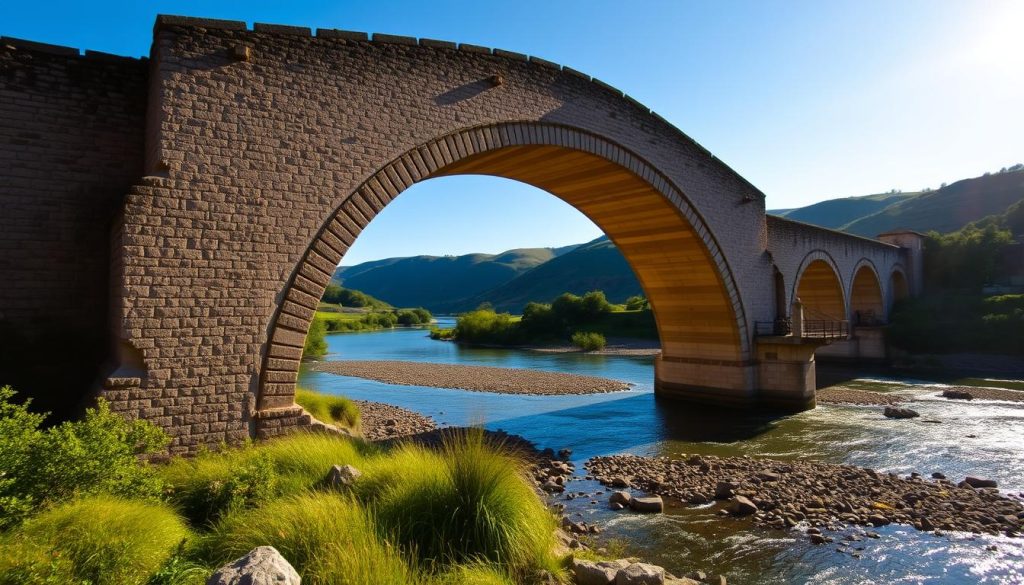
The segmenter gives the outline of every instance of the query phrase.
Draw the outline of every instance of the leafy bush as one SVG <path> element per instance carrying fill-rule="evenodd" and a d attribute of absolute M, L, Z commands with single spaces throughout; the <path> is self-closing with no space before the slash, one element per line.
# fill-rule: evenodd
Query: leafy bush
<path fill-rule="evenodd" d="M 228 514 L 203 541 L 202 556 L 213 566 L 219 566 L 245 554 L 257 546 L 268 545 L 275 547 L 311 585 L 344 583 L 404 584 L 412 581 L 410 570 L 397 551 L 381 538 L 371 516 L 354 501 L 336 493 L 320 492 L 300 495 L 272 502 L 256 509 Z"/>
<path fill-rule="evenodd" d="M 479 561 L 494 563 L 510 573 L 524 575 L 541 565 L 546 565 L 553 545 L 554 520 L 525 479 L 519 462 L 500 449 L 486 445 L 481 430 L 447 436 L 443 446 L 440 465 L 428 458 L 408 458 L 409 469 L 382 488 L 375 507 L 381 528 L 409 550 L 414 550 L 420 562 L 429 568 L 438 568 L 457 563 Z"/>
<path fill-rule="evenodd" d="M 438 340 L 452 340 L 455 336 L 455 328 L 440 328 L 435 326 L 431 328 L 429 336 L 431 339 Z"/>
<path fill-rule="evenodd" d="M 37 582 L 88 583 L 95 585 L 141 585 L 147 582 L 150 576 L 163 566 L 190 534 L 182 519 L 165 504 L 127 500 L 106 496 L 82 499 L 53 508 L 28 521 L 7 538 L 19 542 L 30 551 L 34 548 L 37 552 L 27 554 L 20 559 L 8 559 L 0 581 L 23 577 Z M 38 551 L 43 551 L 61 562 L 41 563 Z"/>
<path fill-rule="evenodd" d="M 595 351 L 603 349 L 606 345 L 606 340 L 604 336 L 599 333 L 578 331 L 572 335 L 571 340 L 573 345 L 585 351 Z"/>
<path fill-rule="evenodd" d="M 177 459 L 160 470 L 169 485 L 168 497 L 178 507 L 194 527 L 205 527 L 230 512 L 254 507 L 271 499 L 279 493 L 279 476 L 272 460 L 265 454 L 250 448 L 231 453 L 201 453 L 192 459 Z"/>
<path fill-rule="evenodd" d="M 941 292 L 920 297 L 905 299 L 895 305 L 890 315 L 890 324 L 886 333 L 888 342 L 894 346 L 908 351 L 921 353 L 984 352 L 1003 354 L 1024 354 L 1024 295 L 1006 295 L 986 297 L 976 294 Z"/>
<path fill-rule="evenodd" d="M 358 429 L 360 421 L 360 412 L 358 406 L 352 401 L 342 396 L 325 394 L 302 388 L 296 388 L 295 402 L 319 420 L 331 424 L 352 429 Z"/>
<path fill-rule="evenodd" d="M 462 342 L 475 343 L 496 343 L 500 344 L 515 343 L 518 337 L 517 328 L 511 317 L 508 313 L 496 313 L 492 310 L 483 309 L 461 314 L 457 320 L 454 334 L 456 339 Z"/>
<path fill-rule="evenodd" d="M 421 308 L 403 309 L 397 312 L 397 323 L 406 326 L 412 326 L 416 325 L 429 324 L 433 318 L 428 310 Z"/>
<path fill-rule="evenodd" d="M 625 306 L 626 310 L 633 311 L 638 311 L 650 308 L 648 301 L 644 296 L 636 295 L 626 299 Z"/>
<path fill-rule="evenodd" d="M 303 359 L 314 359 L 322 357 L 327 354 L 327 345 L 325 337 L 327 330 L 327 326 L 323 320 L 314 318 L 308 330 L 304 345 L 303 354 Z"/>
<path fill-rule="evenodd" d="M 8 526 L 18 522 L 33 509 L 79 496 L 107 494 L 141 498 L 158 498 L 162 492 L 163 484 L 150 466 L 138 460 L 138 455 L 158 452 L 166 446 L 168 439 L 161 429 L 145 421 L 130 421 L 110 411 L 107 402 L 99 399 L 96 409 L 88 409 L 83 420 L 65 423 L 43 430 L 38 428 L 45 415 L 30 414 L 25 406 L 12 405 L 13 390 L 5 386 L 0 391 L 0 462 L 4 464 L 0 484 L 0 526 Z"/>

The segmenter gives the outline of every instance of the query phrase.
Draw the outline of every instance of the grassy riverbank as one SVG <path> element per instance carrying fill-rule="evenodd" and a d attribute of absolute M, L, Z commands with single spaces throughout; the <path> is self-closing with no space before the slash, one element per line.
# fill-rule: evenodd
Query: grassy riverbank
<path fill-rule="evenodd" d="M 315 314 L 306 338 L 303 354 L 303 358 L 319 358 L 327 353 L 326 334 L 331 333 L 367 331 L 390 329 L 399 326 L 417 326 L 430 324 L 434 317 L 424 308 L 375 310 L 345 310 L 340 307 L 322 303 Z"/>
<path fill-rule="evenodd" d="M 215 569 L 260 545 L 274 545 L 295 567 L 306 583 L 535 583 L 541 570 L 562 577 L 562 563 L 553 555 L 555 522 L 528 482 L 522 463 L 500 446 L 487 443 L 481 431 L 452 434 L 436 449 L 406 444 L 388 448 L 335 436 L 301 433 L 281 439 L 157 464 L 144 463 L 136 455 L 161 451 L 167 439 L 149 423 L 128 422 L 102 405 L 84 420 L 40 431 L 41 418 L 12 403 L 10 390 L 0 391 L 0 456 L 4 472 L 0 482 L 0 584 L 91 583 L 98 585 L 201 585 Z M 363 473 L 349 488 L 330 488 L 324 480 L 332 465 L 352 465 Z"/>

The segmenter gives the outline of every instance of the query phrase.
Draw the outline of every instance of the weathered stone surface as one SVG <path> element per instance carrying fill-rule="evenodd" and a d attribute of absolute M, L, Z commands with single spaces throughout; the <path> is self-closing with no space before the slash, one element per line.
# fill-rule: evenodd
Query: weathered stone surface
<path fill-rule="evenodd" d="M 615 585 L 663 585 L 665 581 L 665 572 L 664 568 L 654 565 L 643 563 L 633 563 L 617 572 L 615 580 Z"/>
<path fill-rule="evenodd" d="M 628 561 L 621 560 L 596 562 L 587 560 L 573 559 L 572 566 L 575 582 L 578 585 L 609 585 L 615 582 L 618 571 L 630 565 Z"/>
<path fill-rule="evenodd" d="M 727 508 L 731 514 L 738 516 L 746 516 L 754 513 L 758 511 L 758 507 L 750 500 L 744 496 L 740 495 L 736 495 L 730 502 Z"/>
<path fill-rule="evenodd" d="M 971 476 L 967 476 L 964 480 L 964 483 L 975 488 L 996 488 L 998 483 L 994 480 Z"/>
<path fill-rule="evenodd" d="M 919 413 L 909 408 L 891 407 L 886 407 L 884 411 L 884 416 L 888 418 L 899 419 L 907 419 L 919 417 Z"/>
<path fill-rule="evenodd" d="M 629 506 L 633 498 L 629 492 L 623 491 L 614 491 L 609 497 L 609 505 L 619 505 L 623 507 Z"/>
<path fill-rule="evenodd" d="M 633 497 L 629 503 L 630 507 L 637 512 L 648 513 L 661 513 L 664 509 L 664 504 L 663 500 L 660 496 L 654 495 L 656 496 L 640 497 Z"/>
<path fill-rule="evenodd" d="M 352 486 L 358 478 L 362 476 L 362 472 L 351 465 L 334 465 L 329 471 L 326 480 L 327 484 L 331 487 L 336 489 L 347 488 Z"/>
<path fill-rule="evenodd" d="M 207 585 L 300 585 L 301 579 L 299 575 L 291 565 L 273 546 L 262 546 L 254 549 L 244 556 L 221 568 L 207 580 Z"/>

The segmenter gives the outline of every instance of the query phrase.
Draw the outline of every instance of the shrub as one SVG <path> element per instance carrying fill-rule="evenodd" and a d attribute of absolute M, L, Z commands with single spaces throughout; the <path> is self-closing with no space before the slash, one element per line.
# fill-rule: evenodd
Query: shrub
<path fill-rule="evenodd" d="M 431 339 L 438 340 L 450 340 L 454 339 L 455 332 L 455 328 L 440 328 L 435 326 L 431 328 L 429 335 Z"/>
<path fill-rule="evenodd" d="M 432 316 L 426 309 L 420 308 L 414 309 L 402 309 L 397 312 L 397 323 L 401 325 L 410 326 L 429 324 L 432 320 Z"/>
<path fill-rule="evenodd" d="M 44 512 L 21 526 L 13 537 L 61 560 L 61 565 L 49 565 L 50 577 L 61 576 L 60 583 L 84 582 L 96 585 L 129 585 L 146 583 L 150 576 L 163 566 L 190 534 L 183 521 L 165 504 L 127 500 L 105 496 L 77 500 Z M 38 556 L 29 555 L 21 567 L 38 575 L 46 570 L 38 565 Z M 8 567 L 9 573 L 18 571 L 17 567 Z"/>
<path fill-rule="evenodd" d="M 308 389 L 298 388 L 296 391 L 295 402 L 301 406 L 316 418 L 324 422 L 347 428 L 355 429 L 359 427 L 360 419 L 360 412 L 358 406 L 352 401 L 342 396 L 323 394 Z"/>
<path fill-rule="evenodd" d="M 571 341 L 573 345 L 585 351 L 594 351 L 603 349 L 606 345 L 606 339 L 602 334 L 593 332 L 585 332 L 579 331 L 572 334 Z"/>
<path fill-rule="evenodd" d="M 229 512 L 254 507 L 271 499 L 279 493 L 279 477 L 273 462 L 270 457 L 251 448 L 231 452 L 201 453 L 191 459 L 176 459 L 160 470 L 169 487 L 169 499 L 178 507 L 194 527 L 205 527 Z"/>
<path fill-rule="evenodd" d="M 333 493 L 321 492 L 301 495 L 275 501 L 256 509 L 228 514 L 204 541 L 201 553 L 212 566 L 219 566 L 245 554 L 257 546 L 268 545 L 275 547 L 296 569 L 303 577 L 303 582 L 311 585 L 345 583 L 404 584 L 411 581 L 410 571 L 396 549 L 380 538 L 372 518 L 352 500 Z"/>
<path fill-rule="evenodd" d="M 626 310 L 635 311 L 649 309 L 649 305 L 647 300 L 644 296 L 636 295 L 626 299 L 625 306 Z"/>
<path fill-rule="evenodd" d="M 477 563 L 479 564 L 457 565 L 432 579 L 428 582 L 432 585 L 514 585 L 514 581 L 495 567 Z"/>
<path fill-rule="evenodd" d="M 45 430 L 37 429 L 44 416 L 29 414 L 24 406 L 15 406 L 9 402 L 14 393 L 10 388 L 0 389 L 0 460 L 4 465 L 0 479 L 0 525 L 8 526 L 17 523 L 34 508 L 80 496 L 108 494 L 140 498 L 158 498 L 164 486 L 150 465 L 139 461 L 138 456 L 157 452 L 166 446 L 168 439 L 161 429 L 145 421 L 128 421 L 120 415 L 110 412 L 108 403 L 101 399 L 95 408 L 87 410 L 84 420 L 63 423 Z"/>
<path fill-rule="evenodd" d="M 427 460 L 409 458 L 411 467 L 392 484 L 383 489 L 376 502 L 377 517 L 382 529 L 404 546 L 415 551 L 420 562 L 431 570 L 462 562 L 481 561 L 496 563 L 511 574 L 526 574 L 532 569 L 548 561 L 553 542 L 554 521 L 525 479 L 519 462 L 500 449 L 485 444 L 481 430 L 446 437 L 441 455 L 441 466 Z"/>
<path fill-rule="evenodd" d="M 322 357 L 327 354 L 327 345 L 325 337 L 327 330 L 327 326 L 322 319 L 314 318 L 310 326 L 306 336 L 303 350 L 303 359 L 314 359 Z"/>
<path fill-rule="evenodd" d="M 517 329 L 515 324 L 508 313 L 496 313 L 491 310 L 476 310 L 460 315 L 457 320 L 454 335 L 459 341 L 473 343 L 514 343 L 517 337 Z"/>

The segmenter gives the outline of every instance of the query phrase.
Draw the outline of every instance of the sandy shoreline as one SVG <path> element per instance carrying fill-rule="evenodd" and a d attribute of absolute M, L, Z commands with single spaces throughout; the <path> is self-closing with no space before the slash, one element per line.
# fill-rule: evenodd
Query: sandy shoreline
<path fill-rule="evenodd" d="M 524 369 L 383 360 L 345 360 L 315 363 L 312 368 L 316 371 L 363 378 L 391 384 L 451 388 L 473 391 L 526 395 L 559 395 L 605 393 L 628 389 L 630 385 L 625 382 L 599 377 Z"/>

